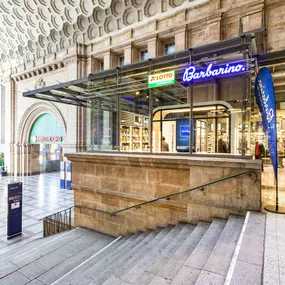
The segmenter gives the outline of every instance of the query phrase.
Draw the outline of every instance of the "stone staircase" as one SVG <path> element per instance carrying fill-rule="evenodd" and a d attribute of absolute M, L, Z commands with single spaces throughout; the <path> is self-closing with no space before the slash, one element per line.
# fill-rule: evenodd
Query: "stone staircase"
<path fill-rule="evenodd" d="M 285 263 L 281 264 L 277 253 L 285 241 L 285 220 L 283 216 L 267 215 L 259 213 L 248 212 L 247 217 L 230 216 L 228 220 L 214 219 L 211 223 L 201 222 L 196 226 L 184 223 L 116 238 L 82 228 L 37 240 L 0 255 L 0 285 L 20 285 L 24 284 L 37 285 L 48 284 L 113 285 L 148 284 L 152 285 L 179 284 L 217 285 L 221 284 L 236 285 L 284 284 L 285 279 L 278 273 L 284 271 Z M 280 259 L 284 258 L 284 253 Z"/>

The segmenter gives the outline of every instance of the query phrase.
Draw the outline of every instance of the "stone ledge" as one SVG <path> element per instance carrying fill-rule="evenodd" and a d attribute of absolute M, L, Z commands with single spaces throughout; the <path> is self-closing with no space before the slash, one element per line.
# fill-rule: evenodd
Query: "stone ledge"
<path fill-rule="evenodd" d="M 128 165 L 133 166 L 141 166 L 155 168 L 165 167 L 170 168 L 180 169 L 185 168 L 189 168 L 189 166 L 203 166 L 216 167 L 241 168 L 245 170 L 249 169 L 252 170 L 261 170 L 261 160 L 256 160 L 244 159 L 227 157 L 223 158 L 206 157 L 182 156 L 176 156 L 145 154 L 147 155 L 133 153 L 129 154 L 99 153 L 78 153 L 74 154 L 64 154 L 68 159 L 74 162 L 81 162 L 103 164 L 117 165 L 124 166 Z"/>

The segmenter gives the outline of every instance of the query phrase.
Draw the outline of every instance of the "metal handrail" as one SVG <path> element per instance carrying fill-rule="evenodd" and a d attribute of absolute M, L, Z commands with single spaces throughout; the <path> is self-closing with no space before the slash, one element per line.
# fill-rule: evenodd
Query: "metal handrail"
<path fill-rule="evenodd" d="M 47 216 L 39 220 L 43 220 L 43 236 L 45 237 L 54 234 L 73 229 L 72 220 L 72 210 L 75 206 L 71 206 L 71 207 Z"/>
<path fill-rule="evenodd" d="M 76 205 L 73 207 L 77 208 L 91 210 L 102 213 L 112 216 L 114 216 L 118 213 L 135 208 L 136 209 L 140 208 L 143 205 L 149 204 L 163 199 L 169 200 L 170 197 L 186 193 L 194 190 L 199 189 L 204 192 L 204 188 L 210 185 L 218 183 L 232 178 L 248 174 L 250 177 L 252 173 L 253 174 L 255 175 L 255 182 L 257 181 L 258 177 L 256 172 L 251 170 L 250 171 L 246 171 L 238 173 L 209 182 L 189 189 L 183 191 L 175 192 L 174 193 L 163 196 L 144 202 L 128 207 L 112 212 L 110 212 L 98 209 L 86 207 L 87 206 Z"/>

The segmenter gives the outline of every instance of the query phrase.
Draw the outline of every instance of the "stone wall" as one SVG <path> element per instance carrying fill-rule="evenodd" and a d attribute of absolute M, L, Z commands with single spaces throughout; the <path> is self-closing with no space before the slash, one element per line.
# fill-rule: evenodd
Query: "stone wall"
<path fill-rule="evenodd" d="M 171 157 L 167 156 L 115 154 L 82 154 L 68 154 L 67 158 L 73 162 L 73 171 L 72 175 L 75 205 L 112 212 L 142 202 L 161 196 L 184 190 L 243 171 L 254 170 L 257 174 L 257 182 L 254 176 L 245 175 L 205 187 L 204 191 L 196 190 L 190 193 L 175 196 L 168 200 L 163 200 L 143 206 L 139 209 L 132 209 L 112 216 L 85 209 L 75 209 L 75 226 L 81 226 L 116 236 L 130 232 L 174 224 L 180 221 L 195 223 L 201 220 L 210 221 L 215 217 L 226 218 L 231 214 L 244 215 L 247 210 L 259 211 L 261 204 L 261 183 L 260 176 L 261 168 L 260 161 L 254 160 L 210 158 L 196 158 L 184 156 Z"/>

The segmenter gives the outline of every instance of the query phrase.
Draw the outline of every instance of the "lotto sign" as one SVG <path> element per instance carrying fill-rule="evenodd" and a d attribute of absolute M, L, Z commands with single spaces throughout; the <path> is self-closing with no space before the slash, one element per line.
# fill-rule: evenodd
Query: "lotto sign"
<path fill-rule="evenodd" d="M 148 88 L 151 88 L 163 86 L 173 84 L 175 83 L 175 71 L 173 70 L 171 71 L 166 72 L 162 73 L 154 74 L 148 76 Z"/>

